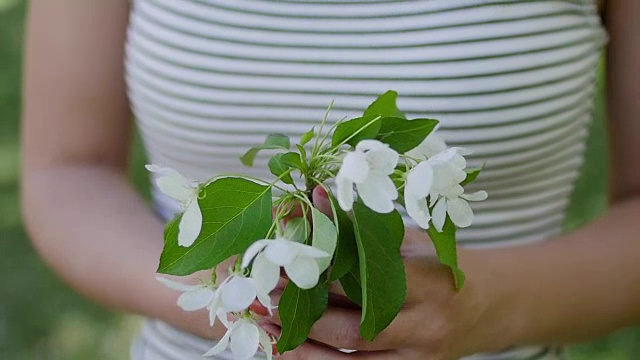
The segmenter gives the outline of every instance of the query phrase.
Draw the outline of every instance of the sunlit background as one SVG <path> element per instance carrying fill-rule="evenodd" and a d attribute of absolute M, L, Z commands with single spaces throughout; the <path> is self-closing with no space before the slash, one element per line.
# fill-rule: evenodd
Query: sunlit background
<path fill-rule="evenodd" d="M 0 360 L 44 359 L 51 360 L 117 360 L 127 359 L 129 344 L 138 327 L 138 318 L 104 310 L 78 296 L 56 278 L 35 254 L 22 227 L 18 201 L 19 153 L 19 138 L 21 62 L 23 46 L 25 5 L 23 0 L 0 0 Z M 570 229 L 578 227 L 602 213 L 605 207 L 606 169 L 606 153 L 604 125 L 604 103 L 601 95 L 597 103 L 597 115 L 589 142 L 587 162 L 573 198 L 566 226 Z M 640 360 L 640 329 L 626 329 L 597 342 L 570 347 L 570 360 Z M 134 146 L 131 179 L 143 195 L 148 198 L 146 174 L 142 171 L 144 162 L 142 146 L 137 142 Z"/>

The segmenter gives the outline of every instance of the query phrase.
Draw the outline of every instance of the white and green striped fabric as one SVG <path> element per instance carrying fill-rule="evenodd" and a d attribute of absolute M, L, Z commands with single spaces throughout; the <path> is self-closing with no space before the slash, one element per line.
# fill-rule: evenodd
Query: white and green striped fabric
<path fill-rule="evenodd" d="M 474 247 L 511 246 L 548 239 L 560 233 L 566 206 L 581 164 L 592 111 L 596 69 L 606 37 L 593 0 L 133 0 L 126 61 L 130 101 L 151 162 L 175 168 L 194 179 L 205 179 L 223 171 L 269 177 L 265 157 L 258 157 L 255 168 L 244 168 L 238 159 L 249 147 L 262 142 L 268 133 L 283 133 L 298 137 L 321 119 L 330 101 L 336 102 L 330 118 L 355 117 L 378 95 L 392 88 L 400 93 L 399 106 L 409 117 L 429 117 L 441 120 L 440 133 L 450 145 L 472 148 L 471 165 L 485 163 L 485 169 L 472 188 L 488 190 L 489 200 L 473 204 L 476 215 L 473 227 L 459 231 L 459 243 Z M 558 351 L 540 348 L 526 348 L 476 358 L 487 359 L 559 359 Z M 136 347 L 154 351 L 176 342 L 150 322 Z M 169 218 L 176 210 L 176 204 L 154 191 L 158 212 Z M 197 348 L 192 341 L 183 341 L 184 355 L 162 355 L 169 359 L 186 359 Z M 156 353 L 155 357 L 137 355 L 136 359 L 163 359 Z"/>

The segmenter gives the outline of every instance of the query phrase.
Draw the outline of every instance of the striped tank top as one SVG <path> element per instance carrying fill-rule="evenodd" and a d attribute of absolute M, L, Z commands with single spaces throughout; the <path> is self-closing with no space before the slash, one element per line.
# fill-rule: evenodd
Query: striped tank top
<path fill-rule="evenodd" d="M 330 101 L 336 100 L 329 120 L 358 116 L 376 96 L 390 89 L 399 92 L 398 106 L 411 118 L 427 117 L 441 120 L 440 134 L 450 146 L 463 146 L 475 152 L 469 158 L 470 166 L 484 164 L 484 171 L 468 191 L 487 190 L 490 199 L 472 205 L 476 214 L 473 227 L 459 231 L 459 243 L 471 247 L 513 246 L 548 239 L 560 233 L 568 201 L 581 166 L 592 112 L 597 64 L 606 36 L 593 0 L 141 0 L 133 0 L 126 57 L 129 98 L 151 163 L 172 167 L 194 179 L 205 180 L 223 171 L 272 178 L 266 166 L 267 156 L 257 156 L 255 168 L 244 168 L 238 159 L 248 148 L 262 142 L 267 133 L 285 133 L 296 139 L 320 121 Z M 136 359 L 187 359 L 198 356 L 211 344 L 152 320 L 136 343 Z M 482 359 L 561 359 L 559 350 L 531 346 L 473 358 Z M 154 190 L 154 198 L 158 212 L 169 219 L 178 209 L 176 204 Z"/>

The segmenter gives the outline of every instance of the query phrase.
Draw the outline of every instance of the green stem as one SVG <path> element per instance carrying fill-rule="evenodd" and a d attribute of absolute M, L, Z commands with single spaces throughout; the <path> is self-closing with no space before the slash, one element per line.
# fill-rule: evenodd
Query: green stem
<path fill-rule="evenodd" d="M 234 272 L 239 273 L 242 271 L 242 256 L 238 256 L 236 259 L 234 266 Z"/>
<path fill-rule="evenodd" d="M 211 278 L 212 284 L 216 285 L 217 283 L 217 265 L 211 269 L 212 271 Z"/>
<path fill-rule="evenodd" d="M 328 118 L 328 116 L 333 107 L 334 103 L 333 99 L 329 105 L 321 122 L 318 132 L 318 136 L 316 136 L 312 150 L 311 155 L 312 153 L 312 158 L 316 155 L 319 148 L 324 142 L 325 137 L 324 136 L 322 140 L 319 144 L 319 139 L 320 139 L 319 135 L 322 134 L 322 131 L 326 122 Z"/>
<path fill-rule="evenodd" d="M 288 175 L 292 172 L 294 171 L 294 169 L 290 169 L 292 168 L 288 169 L 274 180 L 273 182 L 269 183 L 270 188 L 271 187 L 275 187 L 280 190 L 285 192 L 289 192 L 287 190 L 283 188 L 276 185 L 274 185 L 284 177 Z"/>
<path fill-rule="evenodd" d="M 347 117 L 344 117 L 338 121 L 331 126 L 331 127 L 323 137 L 320 144 L 321 147 L 324 143 L 328 138 L 328 137 L 336 127 L 342 123 L 343 123 L 346 118 Z"/>

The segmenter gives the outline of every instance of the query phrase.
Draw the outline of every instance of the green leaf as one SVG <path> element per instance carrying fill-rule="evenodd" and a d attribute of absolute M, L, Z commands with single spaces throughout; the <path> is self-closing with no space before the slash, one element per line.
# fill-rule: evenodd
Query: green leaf
<path fill-rule="evenodd" d="M 456 227 L 449 217 L 447 216 L 442 232 L 438 232 L 433 226 L 430 226 L 427 232 L 433 243 L 439 260 L 442 264 L 449 267 L 452 271 L 456 288 L 459 290 L 464 286 L 465 278 L 465 274 L 458 266 L 457 250 L 455 238 L 456 238 Z"/>
<path fill-rule="evenodd" d="M 290 146 L 290 141 L 288 136 L 279 134 L 272 134 L 268 135 L 263 144 L 252 148 L 247 151 L 240 159 L 243 165 L 251 167 L 257 154 L 262 150 L 274 149 L 289 150 Z"/>
<path fill-rule="evenodd" d="M 370 115 L 349 120 L 342 123 L 336 127 L 332 136 L 332 146 L 334 147 L 338 146 L 344 142 L 345 143 L 355 147 L 358 142 L 365 139 L 374 139 L 380 130 L 381 123 L 379 119 L 380 115 Z"/>
<path fill-rule="evenodd" d="M 203 198 L 199 199 L 199 203 L 203 217 L 203 222 L 200 234 L 192 246 L 188 247 L 179 246 L 177 241 L 179 218 L 175 219 L 167 225 L 165 236 L 165 244 L 160 260 L 158 272 L 166 274 L 182 276 L 191 274 L 196 271 L 212 268 L 231 256 L 244 252 L 254 241 L 265 237 L 272 223 L 272 195 L 271 188 L 242 178 L 229 177 L 219 179 L 209 184 L 202 190 Z"/>
<path fill-rule="evenodd" d="M 321 273 L 329 267 L 335 251 L 337 242 L 337 231 L 335 226 L 331 220 L 319 210 L 312 206 L 313 231 L 312 242 L 312 246 L 324 251 L 328 253 L 331 256 L 324 258 L 316 259 Z"/>
<path fill-rule="evenodd" d="M 482 165 L 481 167 L 466 170 L 467 175 L 465 179 L 459 184 L 463 187 L 474 181 L 480 174 L 483 169 Z"/>
<path fill-rule="evenodd" d="M 393 117 L 406 118 L 405 114 L 401 112 L 398 108 L 396 103 L 398 95 L 397 92 L 390 90 L 380 96 L 368 107 L 364 113 L 364 115 L 379 115 L 385 117 Z"/>
<path fill-rule="evenodd" d="M 286 172 L 291 169 L 298 169 L 302 171 L 304 166 L 301 161 L 300 154 L 293 152 L 289 152 L 285 153 L 278 153 L 273 155 L 268 162 L 268 166 L 272 174 L 278 177 L 281 177 L 281 181 L 288 184 L 293 184 L 293 180 L 290 174 L 282 175 Z"/>
<path fill-rule="evenodd" d="M 396 210 L 388 214 L 379 214 L 373 211 L 360 202 L 355 202 L 353 210 L 353 220 L 359 256 L 359 266 L 362 289 L 362 312 L 360 332 L 364 339 L 371 341 L 392 322 L 404 304 L 406 297 L 406 278 L 403 260 L 401 256 L 400 249 L 404 234 L 404 226 L 401 215 Z"/>
<path fill-rule="evenodd" d="M 287 221 L 284 233 L 284 237 L 290 240 L 298 242 L 303 243 L 309 238 L 311 228 L 307 220 L 303 218 L 294 218 Z"/>
<path fill-rule="evenodd" d="M 357 263 L 358 253 L 355 237 L 353 230 L 353 225 L 346 212 L 339 207 L 336 199 L 329 192 L 329 198 L 333 212 L 334 222 L 337 225 L 338 237 L 336 249 L 333 259 L 333 263 L 329 277 L 330 282 L 340 279 L 353 269 Z"/>
<path fill-rule="evenodd" d="M 277 349 L 280 354 L 294 349 L 305 342 L 314 323 L 321 317 L 328 305 L 328 284 L 319 284 L 314 288 L 307 290 L 303 290 L 297 287 L 293 282 L 289 282 L 281 296 L 278 306 L 279 315 L 282 323 L 282 330 L 280 338 L 277 344 Z"/>
<path fill-rule="evenodd" d="M 438 123 L 438 120 L 428 119 L 418 119 L 408 120 L 396 117 L 386 117 L 381 120 L 381 128 L 376 138 L 382 142 L 387 144 L 393 149 L 400 153 L 404 153 L 412 149 L 421 144 L 424 140 L 434 129 Z"/>
<path fill-rule="evenodd" d="M 307 158 L 307 154 L 306 150 L 302 145 L 296 144 L 296 146 L 298 149 L 299 150 L 302 163 L 305 163 Z"/>
<path fill-rule="evenodd" d="M 296 169 L 303 170 L 303 165 L 302 161 L 301 156 L 299 153 L 293 152 L 289 152 L 282 154 L 281 159 L 280 159 L 282 163 L 290 168 L 294 168 Z"/>
<path fill-rule="evenodd" d="M 282 153 L 278 153 L 273 155 L 270 159 L 268 165 L 270 172 L 277 177 L 279 177 L 282 182 L 289 184 L 293 184 L 294 182 L 292 178 L 290 173 L 283 175 L 291 168 L 282 161 L 282 157 L 286 154 Z"/>
<path fill-rule="evenodd" d="M 349 300 L 358 305 L 362 307 L 362 290 L 359 269 L 356 265 L 352 269 L 339 279 L 341 285 L 343 289 Z"/>
<path fill-rule="evenodd" d="M 308 143 L 313 137 L 315 133 L 315 129 L 313 127 L 311 130 L 302 135 L 301 139 L 300 140 L 300 145 L 304 145 Z"/>

